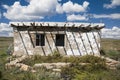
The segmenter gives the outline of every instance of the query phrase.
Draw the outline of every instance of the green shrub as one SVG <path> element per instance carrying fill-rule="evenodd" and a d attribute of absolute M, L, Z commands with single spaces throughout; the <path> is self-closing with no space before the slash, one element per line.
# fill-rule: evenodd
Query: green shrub
<path fill-rule="evenodd" d="M 2 79 L 2 72 L 0 70 L 0 79 Z"/>
<path fill-rule="evenodd" d="M 75 75 L 82 74 L 84 72 L 88 72 L 89 73 L 99 71 L 108 69 L 106 67 L 105 60 L 100 58 L 100 57 L 93 56 L 89 55 L 80 57 L 76 57 L 72 58 L 74 57 L 68 58 L 71 60 L 72 64 L 70 66 L 64 67 L 60 70 L 62 70 L 61 73 L 61 74 L 63 78 L 66 77 L 73 79 L 77 76 Z M 86 64 L 83 64 L 85 65 L 80 64 L 81 62 Z M 83 75 L 85 78 L 86 75 L 87 74 Z M 85 80 L 86 80 L 88 79 L 86 78 L 82 80 Z M 78 78 L 77 80 L 79 80 Z M 87 76 L 88 78 L 88 75 Z M 81 80 L 83 79 L 80 79 Z"/>
<path fill-rule="evenodd" d="M 102 59 L 99 57 L 91 55 L 88 55 L 80 57 L 80 61 L 86 63 L 101 63 L 99 62 L 104 61 L 104 59 Z"/>
<path fill-rule="evenodd" d="M 87 72 L 83 72 L 79 74 L 76 74 L 74 79 L 72 80 L 96 80 L 96 78 L 94 76 Z"/>
<path fill-rule="evenodd" d="M 35 63 L 46 63 L 59 62 L 61 61 L 63 57 L 56 51 L 52 54 L 54 55 L 43 56 L 39 55 L 30 56 L 32 57 L 26 59 L 22 61 L 22 63 L 26 63 L 25 64 L 33 66 Z"/>
<path fill-rule="evenodd" d="M 26 72 L 24 74 L 22 79 L 20 80 L 60 80 L 60 76 L 55 73 L 51 72 L 53 71 L 47 70 L 46 69 L 42 67 L 41 69 L 40 67 L 36 73 Z"/>
<path fill-rule="evenodd" d="M 106 52 L 106 56 L 111 58 L 115 60 L 119 60 L 120 58 L 120 51 L 114 50 L 109 50 L 107 51 Z"/>
<path fill-rule="evenodd" d="M 54 52 L 51 56 L 54 58 L 61 58 L 62 57 L 60 53 L 56 51 L 54 51 Z"/>
<path fill-rule="evenodd" d="M 22 79 L 20 80 L 37 80 L 36 77 L 36 75 L 32 73 L 28 72 L 25 72 Z"/>

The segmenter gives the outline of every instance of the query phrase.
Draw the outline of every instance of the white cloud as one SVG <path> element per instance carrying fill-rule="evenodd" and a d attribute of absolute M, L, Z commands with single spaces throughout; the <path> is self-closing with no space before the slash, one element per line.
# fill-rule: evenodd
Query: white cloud
<path fill-rule="evenodd" d="M 12 33 L 13 29 L 9 26 L 9 24 L 4 23 L 0 23 L 0 36 L 8 36 L 6 37 L 10 36 L 14 35 Z"/>
<path fill-rule="evenodd" d="M 118 6 L 120 6 L 120 0 L 111 0 L 111 4 L 104 4 L 104 7 L 107 8 L 114 8 Z"/>
<path fill-rule="evenodd" d="M 10 24 L 4 23 L 0 23 L 0 32 L 3 31 L 12 31 L 12 28 L 8 25 Z"/>
<path fill-rule="evenodd" d="M 19 3 L 21 2 L 16 2 L 11 6 L 3 5 L 3 7 L 7 9 L 7 13 L 6 11 L 3 15 L 7 18 L 11 20 L 22 20 L 20 21 L 25 20 L 32 20 L 39 19 L 43 19 L 45 15 L 46 16 L 51 15 L 55 13 L 57 4 L 58 4 L 57 0 L 30 0 L 29 5 L 25 6 L 23 6 Z"/>
<path fill-rule="evenodd" d="M 3 5 L 4 8 L 7 9 L 7 12 L 4 12 L 3 15 L 4 16 L 8 19 L 11 20 L 15 21 L 15 20 L 19 21 L 32 20 L 36 20 L 40 19 L 39 20 L 44 18 L 45 16 L 49 16 L 53 15 L 57 13 L 62 14 L 63 12 L 67 13 L 82 12 L 86 12 L 87 7 L 88 9 L 89 2 L 85 1 L 84 1 L 82 5 L 80 5 L 77 3 L 72 4 L 74 3 L 70 1 L 69 1 L 65 3 L 61 4 L 59 0 L 25 0 L 29 3 L 28 4 L 27 6 L 23 6 L 19 3 L 21 2 L 16 1 L 13 5 L 9 6 L 7 5 Z"/>
<path fill-rule="evenodd" d="M 58 0 L 60 2 L 63 0 Z"/>
<path fill-rule="evenodd" d="M 91 4 L 89 2 L 85 1 L 84 0 L 83 5 L 84 9 L 87 9 L 89 4 Z"/>
<path fill-rule="evenodd" d="M 120 19 L 120 13 L 116 13 L 112 14 L 99 14 L 101 15 L 93 14 L 94 19 L 95 18 L 105 18 L 116 19 Z"/>
<path fill-rule="evenodd" d="M 13 37 L 13 32 L 9 32 L 8 35 L 9 37 Z"/>
<path fill-rule="evenodd" d="M 113 26 L 115 27 L 111 28 L 113 29 L 103 28 L 101 32 L 102 32 L 102 37 L 105 38 L 109 38 L 120 39 L 120 27 Z"/>
<path fill-rule="evenodd" d="M 56 12 L 62 14 L 64 12 L 63 9 L 62 5 L 60 4 L 59 3 L 56 7 Z"/>
<path fill-rule="evenodd" d="M 79 5 L 78 3 L 74 3 L 73 5 L 73 2 L 69 1 L 65 3 L 64 3 L 62 7 L 64 12 L 68 13 L 75 12 L 85 12 L 89 4 L 89 2 L 85 1 L 84 0 L 83 5 Z"/>
<path fill-rule="evenodd" d="M 70 21 L 77 21 L 84 20 L 88 20 L 87 16 L 85 15 L 77 15 L 73 14 L 71 15 L 67 15 L 67 20 Z"/>

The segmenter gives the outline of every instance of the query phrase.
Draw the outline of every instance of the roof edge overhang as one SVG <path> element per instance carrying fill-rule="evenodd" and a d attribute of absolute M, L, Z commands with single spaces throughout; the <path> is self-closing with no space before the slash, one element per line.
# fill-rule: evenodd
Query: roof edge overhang
<path fill-rule="evenodd" d="M 89 29 L 89 27 L 93 28 L 97 28 L 101 29 L 105 27 L 105 24 L 103 23 L 87 23 L 73 22 L 11 22 L 9 23 L 11 27 L 26 27 L 24 26 L 29 27 L 76 27 L 80 28 L 81 27 L 86 27 L 84 28 L 88 27 Z"/>

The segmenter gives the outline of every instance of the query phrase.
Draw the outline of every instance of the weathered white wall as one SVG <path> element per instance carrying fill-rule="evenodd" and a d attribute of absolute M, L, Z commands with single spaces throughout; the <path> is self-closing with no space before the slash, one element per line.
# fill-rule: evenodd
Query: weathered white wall
<path fill-rule="evenodd" d="M 67 32 L 67 35 L 73 50 L 73 51 L 70 49 L 67 50 L 67 55 L 74 55 L 72 54 L 77 55 L 83 55 L 92 54 L 99 55 L 100 41 L 100 37 L 98 33 L 99 32 L 94 32 L 82 33 L 76 32 L 70 33 L 72 32 Z"/>
<path fill-rule="evenodd" d="M 32 44 L 30 40 L 30 36 L 29 36 L 27 31 L 22 31 L 18 32 L 14 32 L 14 54 L 20 55 L 23 54 L 27 54 L 25 55 L 29 54 L 29 55 L 33 54 L 33 48 Z"/>
<path fill-rule="evenodd" d="M 97 31 L 84 33 L 82 32 L 72 32 L 68 31 L 64 32 L 61 32 L 62 34 L 64 33 L 65 35 L 65 46 L 63 47 L 59 47 L 55 46 L 55 34 L 59 33 L 57 32 L 45 32 L 45 46 L 41 47 L 43 46 L 33 46 L 32 42 L 33 42 L 34 44 L 35 42 L 35 31 L 32 31 L 28 33 L 28 31 L 14 31 L 14 55 L 22 55 L 26 54 L 31 55 L 38 54 L 43 55 L 47 55 L 54 52 L 55 50 L 59 52 L 64 55 L 85 55 L 90 54 L 99 55 L 100 41 L 100 36 Z M 43 33 L 40 31 L 38 31 L 38 33 Z M 32 39 L 32 40 L 31 42 L 31 37 Z"/>

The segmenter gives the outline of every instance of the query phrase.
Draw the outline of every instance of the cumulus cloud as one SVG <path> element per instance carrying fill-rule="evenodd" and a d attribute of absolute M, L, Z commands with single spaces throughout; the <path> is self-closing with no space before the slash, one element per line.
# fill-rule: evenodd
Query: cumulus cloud
<path fill-rule="evenodd" d="M 73 4 L 73 2 L 69 1 L 67 2 L 62 5 L 63 11 L 67 13 L 76 12 L 85 12 L 89 4 L 89 2 L 85 1 L 84 0 L 83 5 L 80 5 L 76 3 Z"/>
<path fill-rule="evenodd" d="M 107 8 L 114 8 L 118 6 L 120 6 L 120 0 L 111 0 L 111 4 L 104 4 L 104 7 Z"/>
<path fill-rule="evenodd" d="M 8 25 L 10 24 L 4 23 L 0 23 L 0 36 L 6 36 L 9 37 L 14 35 L 12 33 L 13 29 Z"/>
<path fill-rule="evenodd" d="M 82 5 L 78 4 L 79 3 L 74 3 L 70 1 L 69 1 L 65 3 L 61 4 L 60 1 L 56 0 L 25 0 L 29 3 L 28 4 L 27 6 L 23 6 L 19 3 L 21 2 L 16 1 L 13 5 L 9 6 L 7 5 L 3 5 L 4 8 L 7 9 L 7 12 L 4 12 L 3 14 L 7 19 L 12 20 L 16 20 L 20 21 L 27 20 L 36 20 L 40 19 L 39 20 L 44 18 L 46 16 L 50 16 L 56 14 L 56 13 L 61 14 L 65 12 L 66 13 L 82 12 L 85 12 L 87 10 L 89 3 L 90 2 L 84 1 Z"/>
<path fill-rule="evenodd" d="M 7 19 L 14 20 L 22 20 L 20 21 L 25 20 L 32 20 L 43 19 L 45 15 L 46 16 L 50 15 L 54 14 L 54 13 L 56 10 L 56 5 L 58 4 L 57 0 L 30 0 L 29 5 L 25 6 L 23 6 L 19 3 L 21 2 L 15 2 L 12 6 L 4 5 L 2 6 L 7 9 L 7 10 L 8 11 L 3 14 Z"/>
<path fill-rule="evenodd" d="M 77 15 L 73 14 L 71 15 L 67 15 L 67 20 L 70 21 L 79 21 L 84 20 L 88 20 L 87 16 L 85 15 Z"/>
<path fill-rule="evenodd" d="M 58 4 L 56 7 L 56 12 L 60 14 L 62 14 L 64 12 L 63 8 L 61 4 Z"/>
<path fill-rule="evenodd" d="M 102 29 L 101 33 L 102 31 L 102 38 L 109 38 L 120 39 L 120 27 L 117 27 L 115 26 L 111 29 L 106 28 Z"/>
<path fill-rule="evenodd" d="M 105 18 L 116 19 L 120 19 L 120 13 L 116 13 L 112 14 L 104 14 L 96 15 L 98 14 L 93 14 L 93 18 Z"/>

